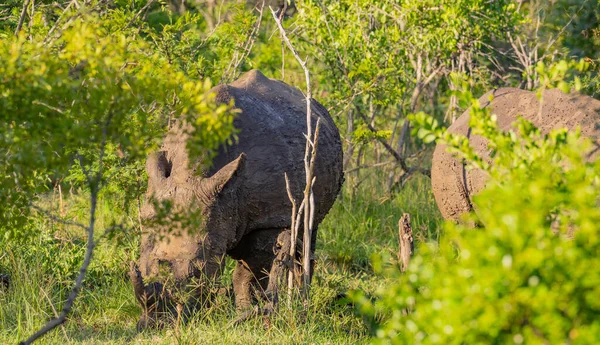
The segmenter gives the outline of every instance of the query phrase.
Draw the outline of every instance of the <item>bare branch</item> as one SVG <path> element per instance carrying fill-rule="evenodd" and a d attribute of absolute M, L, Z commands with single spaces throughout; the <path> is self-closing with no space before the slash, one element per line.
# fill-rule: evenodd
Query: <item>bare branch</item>
<path fill-rule="evenodd" d="M 302 292 L 306 303 L 309 301 L 310 282 L 312 274 L 311 269 L 311 256 L 312 252 L 311 247 L 311 242 L 313 230 L 314 214 L 314 201 L 313 188 L 312 188 L 315 178 L 313 178 L 314 172 L 314 165 L 317 151 L 320 125 L 320 118 L 318 118 L 316 126 L 315 135 L 310 162 L 309 164 L 306 156 L 305 159 L 305 164 L 308 170 L 306 178 L 306 188 L 304 194 L 304 228 L 303 241 L 304 245 L 303 256 L 303 290 Z M 308 151 L 308 139 L 307 141 L 307 153 Z"/>
<path fill-rule="evenodd" d="M 44 289 L 40 287 L 40 291 L 43 293 L 51 307 L 52 310 L 56 318 L 60 317 L 54 306 L 50 298 Z M 66 332 L 64 325 L 61 325 L 61 329 L 66 340 L 69 342 L 69 338 Z"/>
<path fill-rule="evenodd" d="M 31 1 L 32 0 L 26 0 L 23 5 L 23 6 L 19 19 L 18 24 L 15 31 L 15 36 L 18 36 L 19 33 L 22 28 L 24 21 L 25 16 L 27 13 L 27 8 L 28 8 Z"/>
<path fill-rule="evenodd" d="M 292 260 L 294 260 L 296 253 L 297 233 L 296 224 L 297 209 L 296 206 L 296 200 L 293 198 L 287 173 L 284 174 L 286 184 L 286 188 L 289 200 L 292 204 L 291 229 L 290 251 L 289 254 Z M 288 271 L 288 299 L 291 299 L 295 272 L 293 268 Z"/>
<path fill-rule="evenodd" d="M 227 83 L 230 79 L 234 79 L 238 74 L 239 68 L 250 53 L 254 44 L 259 33 L 262 21 L 265 2 L 264 4 L 264 0 L 260 9 L 256 8 L 259 13 L 259 17 L 257 21 L 249 35 L 247 39 L 243 44 L 241 48 L 241 53 L 238 51 L 236 51 L 233 57 L 221 79 L 221 83 Z"/>
<path fill-rule="evenodd" d="M 43 106 L 49 109 L 57 112 L 61 114 L 64 114 L 64 112 L 62 109 L 52 106 L 49 105 L 43 102 L 37 100 L 33 100 L 32 103 L 33 104 L 35 104 Z"/>
<path fill-rule="evenodd" d="M 52 27 L 48 32 L 47 36 L 45 37 L 44 42 L 45 44 L 52 36 L 52 35 L 62 21 L 62 20 L 65 15 L 74 3 L 79 9 L 79 4 L 74 0 L 67 5 L 67 6 L 61 14 L 60 16 Z"/>
<path fill-rule="evenodd" d="M 418 167 L 409 167 L 406 162 L 405 158 L 398 152 L 388 143 L 382 138 L 378 137 L 376 138 L 392 156 L 400 166 L 405 173 L 413 174 L 414 172 L 418 172 L 426 176 L 431 177 L 431 173 L 429 169 L 426 169 Z M 377 131 L 369 122 L 365 115 L 357 109 L 358 115 L 362 118 L 368 129 L 372 132 L 376 133 Z"/>
<path fill-rule="evenodd" d="M 310 73 L 307 64 L 307 59 L 302 59 L 291 43 L 279 18 L 273 8 L 269 7 L 275 21 L 280 32 L 282 38 L 304 71 L 305 75 L 307 92 L 305 96 L 306 98 L 306 123 L 307 127 L 305 153 L 304 160 L 306 179 L 303 202 L 304 206 L 304 215 L 303 254 L 303 266 L 304 268 L 302 293 L 306 306 L 308 302 L 309 297 L 311 274 L 311 240 L 313 229 L 311 217 L 315 213 L 311 209 L 312 183 L 313 183 L 314 166 L 318 143 L 318 135 L 320 124 L 320 117 L 317 121 L 316 130 L 314 134 L 314 140 L 312 134 L 312 118 L 311 109 L 312 99 L 310 79 Z"/>
<path fill-rule="evenodd" d="M 98 162 L 100 167 L 94 179 L 90 176 L 90 172 L 83 166 L 83 157 L 78 155 L 80 164 L 87 177 L 90 189 L 90 214 L 89 227 L 83 227 L 87 229 L 87 246 L 84 261 L 80 268 L 79 273 L 76 279 L 75 284 L 68 297 L 59 316 L 49 321 L 39 330 L 27 339 L 19 344 L 22 345 L 29 345 L 55 328 L 67 321 L 67 316 L 71 311 L 75 301 L 81 289 L 82 284 L 92 259 L 95 246 L 94 237 L 94 233 L 96 218 L 97 199 L 99 191 L 101 187 L 102 167 L 104 154 L 108 136 L 108 130 L 113 115 L 110 109 L 103 128 L 103 134 Z"/>
<path fill-rule="evenodd" d="M 395 161 L 385 161 L 387 162 L 382 162 L 370 165 L 364 165 L 360 166 L 347 170 L 344 171 L 345 174 L 348 174 L 359 170 L 373 168 L 387 165 Z"/>
<path fill-rule="evenodd" d="M 156 1 L 154 0 L 148 0 L 147 4 L 139 10 L 129 22 L 127 26 L 124 28 L 126 29 L 132 26 L 134 22 L 138 19 L 138 17 L 147 11 L 151 5 Z M 144 15 L 142 18 L 146 15 L 144 14 Z"/>
<path fill-rule="evenodd" d="M 425 78 L 425 80 L 421 81 L 418 78 L 417 84 L 415 88 L 411 97 L 411 112 L 415 111 L 418 99 L 424 87 L 428 85 L 437 75 L 443 68 L 445 66 L 441 65 L 440 65 Z M 417 75 L 420 75 L 420 71 L 418 71 Z"/>
<path fill-rule="evenodd" d="M 97 203 L 97 190 L 92 189 L 91 193 L 90 212 L 90 223 L 88 230 L 87 247 L 84 262 L 80 269 L 79 274 L 76 280 L 75 285 L 69 295 L 59 316 L 51 320 L 43 327 L 26 340 L 20 343 L 20 345 L 27 345 L 31 344 L 36 340 L 66 321 L 67 315 L 71 312 L 74 302 L 77 297 L 91 261 L 95 245 L 94 240 L 94 235 L 95 215 Z"/>

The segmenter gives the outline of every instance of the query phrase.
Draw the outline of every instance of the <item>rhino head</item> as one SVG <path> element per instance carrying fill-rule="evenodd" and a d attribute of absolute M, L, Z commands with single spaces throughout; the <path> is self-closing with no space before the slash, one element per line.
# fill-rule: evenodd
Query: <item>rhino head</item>
<path fill-rule="evenodd" d="M 130 275 L 136 297 L 143 310 L 137 329 L 162 327 L 165 323 L 187 317 L 191 311 L 208 300 L 210 285 L 220 273 L 226 252 L 242 237 L 245 228 L 243 188 L 245 165 L 245 154 L 241 155 L 208 178 L 195 173 L 196 168 L 190 167 L 185 149 L 178 140 L 173 144 L 162 145 L 165 150 L 149 156 L 146 164 L 149 180 L 148 184 L 147 201 L 140 212 L 144 223 L 139 264 L 131 263 Z M 157 206 L 166 201 L 172 206 L 168 213 Z"/>

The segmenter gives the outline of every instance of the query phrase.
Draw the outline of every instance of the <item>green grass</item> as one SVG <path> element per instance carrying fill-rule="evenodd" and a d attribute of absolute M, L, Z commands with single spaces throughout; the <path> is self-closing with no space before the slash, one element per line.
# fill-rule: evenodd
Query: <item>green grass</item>
<path fill-rule="evenodd" d="M 369 263 L 372 254 L 385 252 L 397 253 L 398 247 L 398 221 L 403 213 L 409 213 L 417 241 L 432 240 L 436 241 L 438 237 L 438 226 L 441 221 L 441 216 L 435 203 L 428 178 L 421 176 L 415 176 L 403 190 L 391 196 L 378 184 L 365 185 L 356 193 L 357 197 L 351 198 L 349 193 L 344 193 L 332 209 L 319 229 L 319 238 L 318 249 L 320 256 L 350 270 L 369 270 Z"/>
<path fill-rule="evenodd" d="M 374 274 L 369 266 L 372 254 L 397 253 L 397 221 L 405 211 L 411 215 L 417 241 L 437 240 L 441 218 L 436 208 L 427 178 L 416 177 L 400 192 L 389 197 L 377 183 L 363 184 L 353 197 L 345 191 L 320 227 L 317 254 L 317 265 L 309 311 L 304 313 L 300 307 L 290 309 L 282 304 L 277 314 L 267 319 L 257 318 L 235 327 L 229 324 L 236 317 L 231 299 L 221 295 L 213 307 L 198 314 L 187 324 L 158 331 L 135 332 L 135 326 L 141 311 L 135 299 L 126 272 L 129 260 L 137 256 L 137 239 L 124 236 L 120 244 L 113 240 L 103 239 L 98 247 L 86 281 L 67 323 L 40 340 L 40 344 L 303 344 L 368 344 L 370 337 L 368 327 L 350 305 L 340 302 L 339 295 L 353 289 L 361 289 L 370 294 L 386 283 L 385 278 Z M 0 292 L 0 343 L 14 344 L 33 333 L 47 320 L 60 311 L 82 261 L 85 248 L 84 234 L 75 229 L 59 229 L 57 225 L 46 220 L 39 223 L 40 234 L 24 243 L 0 243 L 0 272 L 11 274 L 11 288 Z M 106 201 L 100 204 L 98 229 L 102 229 L 119 219 L 118 207 Z M 73 197 L 67 205 L 67 216 L 83 221 L 87 213 L 82 198 Z M 233 262 L 229 260 L 225 275 L 232 273 Z M 222 281 L 230 281 L 226 275 Z"/>

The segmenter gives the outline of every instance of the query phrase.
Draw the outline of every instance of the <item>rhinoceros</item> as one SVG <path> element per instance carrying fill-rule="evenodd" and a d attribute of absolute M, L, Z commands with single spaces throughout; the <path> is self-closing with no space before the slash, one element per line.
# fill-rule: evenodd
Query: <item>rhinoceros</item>
<path fill-rule="evenodd" d="M 596 127 L 600 117 L 600 102 L 591 97 L 573 92 L 567 95 L 558 89 L 548 89 L 543 92 L 542 111 L 540 120 L 539 111 L 540 102 L 535 92 L 512 88 L 499 88 L 483 95 L 479 100 L 481 107 L 490 107 L 492 114 L 496 115 L 499 129 L 507 131 L 519 116 L 531 122 L 544 133 L 560 128 L 573 129 L 580 125 L 582 135 L 596 140 L 600 138 L 600 130 Z M 437 204 L 444 218 L 450 220 L 458 221 L 462 215 L 473 210 L 472 196 L 484 189 L 488 176 L 482 171 L 477 169 L 467 170 L 464 164 L 452 154 L 447 151 L 445 145 L 438 144 L 434 152 L 432 162 L 431 179 L 434 196 Z M 447 129 L 452 133 L 468 136 L 470 143 L 483 158 L 489 159 L 490 154 L 485 139 L 479 136 L 472 135 L 469 126 L 469 110 L 467 110 Z M 490 103 L 490 96 L 494 97 Z"/>
<path fill-rule="evenodd" d="M 186 135 L 181 126 L 173 126 L 164 140 L 159 152 L 150 155 L 146 164 L 148 178 L 147 200 L 140 213 L 146 225 L 142 236 L 139 263 L 132 263 L 130 272 L 135 294 L 144 311 L 137 328 L 160 326 L 165 320 L 162 316 L 190 315 L 206 298 L 207 285 L 221 274 L 225 254 L 238 261 L 233 273 L 233 289 L 237 310 L 243 310 L 251 307 L 257 291 L 265 291 L 268 283 L 268 275 L 276 255 L 277 238 L 291 227 L 291 203 L 287 194 L 284 173 L 288 176 L 293 197 L 301 201 L 305 182 L 304 158 L 306 125 L 306 99 L 299 90 L 280 81 L 267 78 L 260 71 L 252 70 L 229 85 L 219 85 L 212 89 L 218 103 L 227 103 L 233 100 L 240 112 L 234 121 L 238 138 L 230 145 L 222 145 L 208 170 L 196 161 L 190 161 L 186 148 Z M 313 129 L 319 117 L 320 131 L 314 173 L 316 177 L 313 189 L 315 202 L 314 229 L 311 243 L 314 251 L 318 225 L 324 218 L 334 203 L 343 182 L 342 147 L 338 129 L 326 109 L 313 99 L 311 103 Z M 156 204 L 168 200 L 175 210 L 199 212 L 201 221 L 196 230 L 187 228 L 184 221 L 171 225 L 171 232 L 165 232 L 160 222 L 151 222 L 157 215 Z M 176 298 L 170 286 L 187 287 L 185 296 Z"/>

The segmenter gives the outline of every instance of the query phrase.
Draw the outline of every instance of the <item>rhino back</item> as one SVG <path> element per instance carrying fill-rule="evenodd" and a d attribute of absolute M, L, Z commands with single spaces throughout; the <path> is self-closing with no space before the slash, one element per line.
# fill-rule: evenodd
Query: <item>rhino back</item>
<path fill-rule="evenodd" d="M 540 129 L 542 133 L 547 133 L 554 129 L 563 128 L 574 129 L 579 126 L 583 136 L 596 140 L 600 139 L 600 131 L 596 125 L 600 117 L 600 101 L 588 96 L 575 93 L 566 94 L 557 89 L 545 90 L 543 94 L 541 113 L 540 117 L 540 102 L 535 92 L 512 88 L 501 88 L 488 92 L 478 99 L 482 107 L 490 107 L 492 114 L 496 114 L 499 129 L 506 131 L 511 129 L 513 124 L 520 115 Z M 477 169 L 471 170 L 466 170 L 464 165 L 451 154 L 447 152 L 445 145 L 438 145 L 434 152 L 432 168 L 432 184 L 434 195 L 444 218 L 457 220 L 460 215 L 473 209 L 471 197 L 483 189 L 488 178 L 485 172 Z M 486 140 L 479 136 L 472 135 L 469 125 L 469 108 L 447 129 L 452 133 L 468 136 L 471 145 L 481 155 L 485 158 L 490 158 Z"/>
<path fill-rule="evenodd" d="M 286 191 L 284 172 L 289 176 L 292 194 L 299 204 L 302 199 L 303 188 L 305 184 L 304 160 L 306 124 L 306 105 L 304 95 L 297 89 L 277 80 L 271 80 L 255 70 L 247 73 L 230 85 L 221 85 L 212 90 L 217 93 L 217 101 L 225 103 L 233 99 L 236 107 L 241 110 L 234 123 L 238 130 L 236 142 L 230 146 L 223 146 L 213 161 L 213 165 L 207 175 L 212 174 L 234 159 L 242 153 L 246 153 L 246 179 L 244 186 L 247 202 L 245 206 L 248 216 L 248 231 L 256 229 L 290 227 L 291 204 Z M 313 99 L 311 106 L 313 131 L 316 126 L 317 118 L 320 118 L 320 131 L 315 168 L 316 179 L 314 188 L 316 209 L 315 222 L 319 224 L 333 204 L 340 189 L 343 180 L 341 143 L 338 130 L 326 109 Z"/>

